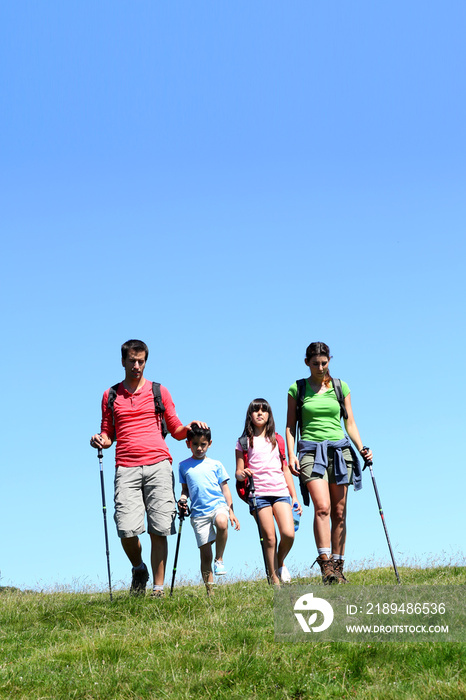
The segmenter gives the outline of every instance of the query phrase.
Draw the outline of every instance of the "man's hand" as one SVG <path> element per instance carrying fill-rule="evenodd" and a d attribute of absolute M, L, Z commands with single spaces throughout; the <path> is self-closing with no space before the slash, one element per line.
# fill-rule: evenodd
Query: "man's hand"
<path fill-rule="evenodd" d="M 99 433 L 92 436 L 90 440 L 90 444 L 93 448 L 100 449 L 105 449 L 111 446 L 112 442 L 107 436 Z"/>
<path fill-rule="evenodd" d="M 205 423 L 201 421 L 197 420 L 194 420 L 185 426 L 186 430 L 188 430 L 191 428 L 192 424 L 196 424 L 199 427 L 203 429 L 208 429 L 209 426 Z"/>

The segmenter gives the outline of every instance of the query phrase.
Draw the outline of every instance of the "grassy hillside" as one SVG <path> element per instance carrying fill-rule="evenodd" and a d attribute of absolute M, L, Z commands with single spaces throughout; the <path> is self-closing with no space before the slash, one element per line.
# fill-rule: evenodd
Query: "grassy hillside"
<path fill-rule="evenodd" d="M 203 588 L 194 586 L 176 587 L 173 598 L 158 600 L 129 598 L 127 591 L 116 591 L 112 604 L 107 593 L 28 593 L 4 588 L 0 593 L 0 698 L 81 699 L 194 698 L 291 699 L 312 698 L 415 699 L 466 698 L 464 667 L 466 651 L 464 645 L 451 643 L 305 644 L 279 644 L 274 641 L 273 614 L 273 590 L 263 581 L 230 583 L 219 586 L 211 600 L 207 599 Z M 400 569 L 404 584 L 466 584 L 466 567 L 444 567 L 429 569 Z M 394 584 L 393 571 L 386 568 L 352 573 L 351 580 L 354 584 Z"/>

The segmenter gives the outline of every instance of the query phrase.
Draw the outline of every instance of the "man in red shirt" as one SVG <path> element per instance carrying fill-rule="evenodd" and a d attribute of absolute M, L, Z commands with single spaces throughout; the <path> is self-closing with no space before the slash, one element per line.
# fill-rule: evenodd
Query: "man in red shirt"
<path fill-rule="evenodd" d="M 171 456 L 162 434 L 162 415 L 156 412 L 151 382 L 144 378 L 144 371 L 149 352 L 146 344 L 138 340 L 128 340 L 121 348 L 125 379 L 118 385 L 112 411 L 108 405 L 109 389 L 103 394 L 101 432 L 92 436 L 90 443 L 92 447 L 108 449 L 116 438 L 115 511 L 115 520 L 123 548 L 133 567 L 130 593 L 144 594 L 149 575 L 148 569 L 142 559 L 142 550 L 139 535 L 145 531 L 145 514 L 148 521 L 148 530 L 151 540 L 151 566 L 153 574 L 153 597 L 162 597 L 167 555 L 167 535 L 175 533 L 176 503 L 174 493 L 174 481 Z M 161 385 L 161 396 L 165 410 L 163 414 L 169 433 L 177 440 L 184 440 L 191 423 L 184 426 L 176 415 L 174 403 L 167 389 Z M 203 422 L 191 421 L 202 427 L 208 427 Z"/>

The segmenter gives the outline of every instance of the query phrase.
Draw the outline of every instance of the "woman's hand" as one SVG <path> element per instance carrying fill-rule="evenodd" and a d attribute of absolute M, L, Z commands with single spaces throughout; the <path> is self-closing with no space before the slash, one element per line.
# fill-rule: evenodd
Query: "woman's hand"
<path fill-rule="evenodd" d="M 366 466 L 369 462 L 372 463 L 373 459 L 373 455 L 371 450 L 367 447 L 363 447 L 360 451 L 360 453 L 364 460 Z"/>
<path fill-rule="evenodd" d="M 298 459 L 295 455 L 291 455 L 289 458 L 289 468 L 293 475 L 298 476 L 299 476 L 300 468 L 299 460 Z"/>

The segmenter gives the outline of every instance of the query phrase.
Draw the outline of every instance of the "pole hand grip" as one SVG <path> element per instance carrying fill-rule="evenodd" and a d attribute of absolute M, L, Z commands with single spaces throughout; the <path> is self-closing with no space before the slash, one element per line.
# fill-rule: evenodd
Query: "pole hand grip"
<path fill-rule="evenodd" d="M 367 466 L 371 467 L 373 463 L 372 460 L 368 460 L 363 456 L 365 455 L 360 455 L 362 456 L 364 460 L 364 464 L 363 471 Z M 361 451 L 368 451 L 370 448 L 364 445 Z"/>

